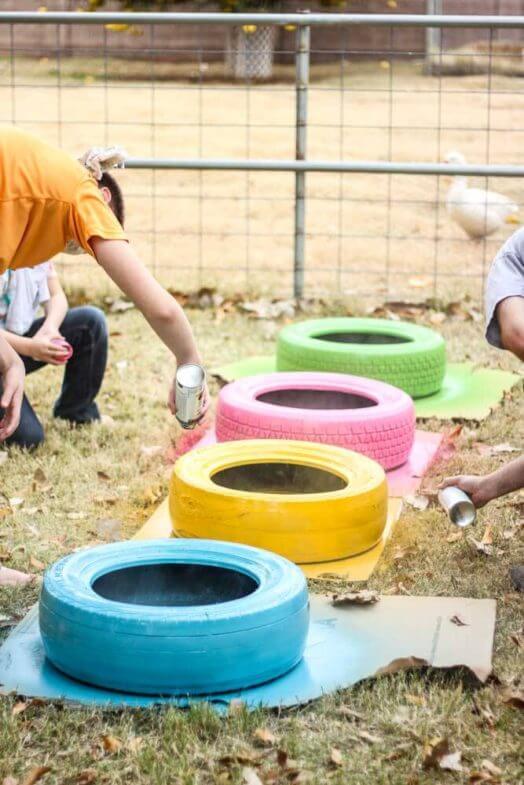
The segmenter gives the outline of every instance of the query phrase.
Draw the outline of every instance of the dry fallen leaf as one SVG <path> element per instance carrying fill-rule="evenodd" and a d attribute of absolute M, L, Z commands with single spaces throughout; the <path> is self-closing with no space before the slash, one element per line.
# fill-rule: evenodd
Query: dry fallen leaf
<path fill-rule="evenodd" d="M 514 689 L 508 689 L 503 692 L 502 698 L 502 702 L 507 705 L 520 709 L 524 709 L 524 690 Z"/>
<path fill-rule="evenodd" d="M 375 604 L 381 599 L 377 592 L 365 589 L 358 592 L 353 592 L 342 594 L 335 594 L 332 598 L 332 605 L 336 607 L 341 607 L 349 605 L 360 605 Z"/>
<path fill-rule="evenodd" d="M 48 479 L 41 467 L 38 467 L 35 471 L 33 476 L 33 480 L 37 483 L 38 483 L 42 484 L 47 483 Z"/>
<path fill-rule="evenodd" d="M 488 524 L 485 529 L 483 536 L 481 540 L 481 543 L 485 545 L 492 545 L 493 543 L 492 528 L 492 524 Z"/>
<path fill-rule="evenodd" d="M 461 772 L 463 769 L 461 763 L 461 752 L 456 751 L 446 755 L 445 755 L 440 759 L 439 764 L 440 768 L 444 770 L 454 771 Z"/>
<path fill-rule="evenodd" d="M 403 757 L 410 750 L 413 745 L 413 742 L 408 742 L 400 744 L 392 750 L 389 754 L 385 756 L 384 760 L 389 761 L 395 761 Z"/>
<path fill-rule="evenodd" d="M 467 622 L 466 622 L 457 614 L 456 614 L 450 618 L 450 622 L 460 627 L 465 626 L 469 626 Z"/>
<path fill-rule="evenodd" d="M 448 738 L 432 739 L 424 748 L 422 766 L 424 770 L 442 768 L 442 760 L 446 762 L 447 766 L 460 765 L 460 752 L 458 762 L 455 756 L 458 754 L 451 751 Z"/>
<path fill-rule="evenodd" d="M 330 752 L 330 756 L 329 761 L 333 766 L 339 767 L 343 765 L 343 759 L 341 751 L 337 748 L 333 747 Z"/>
<path fill-rule="evenodd" d="M 451 533 L 445 540 L 449 543 L 453 543 L 459 541 L 463 539 L 463 532 L 459 530 L 459 531 Z"/>
<path fill-rule="evenodd" d="M 222 756 L 218 759 L 218 763 L 223 766 L 228 767 L 235 765 L 258 766 L 266 753 L 245 750 L 245 751 Z"/>
<path fill-rule="evenodd" d="M 13 717 L 18 715 L 25 711 L 28 706 L 30 705 L 30 701 L 18 701 L 13 707 L 11 713 Z"/>
<path fill-rule="evenodd" d="M 293 759 L 289 758 L 288 754 L 285 750 L 279 749 L 277 752 L 277 762 L 279 766 L 287 771 L 292 770 L 298 770 L 298 765 Z"/>
<path fill-rule="evenodd" d="M 122 313 L 135 307 L 134 303 L 126 301 L 119 299 L 112 301 L 109 309 L 111 313 Z"/>
<path fill-rule="evenodd" d="M 516 452 L 520 452 L 520 448 L 512 446 L 511 444 L 505 443 L 494 445 L 488 445 L 478 442 L 473 445 L 481 456 L 490 457 L 500 454 L 506 454 Z"/>
<path fill-rule="evenodd" d="M 481 553 L 486 556 L 499 556 L 504 552 L 500 549 L 495 549 L 493 545 L 487 544 L 470 537 L 468 541 L 472 543 L 478 553 Z"/>
<path fill-rule="evenodd" d="M 21 781 L 20 785 L 33 785 L 45 776 L 49 772 L 51 771 L 51 767 L 47 766 L 37 766 L 30 770 L 23 780 Z"/>
<path fill-rule="evenodd" d="M 406 547 L 398 546 L 394 549 L 393 556 L 393 560 L 397 561 L 401 560 L 407 556 L 415 555 L 416 549 L 413 547 Z"/>
<path fill-rule="evenodd" d="M 412 705 L 417 705 L 422 706 L 426 705 L 426 698 L 422 695 L 406 694 L 406 702 Z"/>
<path fill-rule="evenodd" d="M 405 669 L 428 667 L 430 663 L 427 660 L 413 656 L 409 656 L 407 657 L 401 657 L 393 660 L 385 666 L 380 668 L 376 671 L 376 675 L 389 675 Z"/>
<path fill-rule="evenodd" d="M 117 738 L 111 735 L 103 735 L 101 740 L 104 751 L 109 754 L 113 754 L 117 753 L 121 750 L 122 746 L 122 742 Z"/>
<path fill-rule="evenodd" d="M 262 781 L 255 770 L 251 768 L 243 767 L 242 774 L 243 782 L 246 785 L 263 785 Z"/>
<path fill-rule="evenodd" d="M 429 318 L 429 322 L 434 325 L 439 325 L 443 323 L 446 319 L 446 314 L 443 312 L 435 312 L 431 314 Z"/>
<path fill-rule="evenodd" d="M 483 770 L 474 770 L 469 772 L 468 785 L 481 785 L 481 783 L 489 783 L 492 785 L 500 785 L 501 781 L 499 777 L 491 774 L 487 771 Z"/>
<path fill-rule="evenodd" d="M 111 477 L 104 471 L 100 470 L 98 472 L 97 470 L 97 475 L 98 479 L 100 479 L 104 481 L 111 481 Z"/>
<path fill-rule="evenodd" d="M 30 564 L 33 568 L 37 570 L 41 570 L 45 569 L 45 564 L 33 556 L 30 556 L 29 561 Z"/>
<path fill-rule="evenodd" d="M 97 772 L 93 769 L 85 769 L 78 774 L 74 781 L 76 785 L 91 785 L 91 783 L 95 782 L 97 778 Z"/>
<path fill-rule="evenodd" d="M 254 737 L 257 742 L 263 745 L 268 746 L 272 745 L 276 743 L 276 738 L 273 733 L 266 728 L 257 728 L 254 732 Z"/>
<path fill-rule="evenodd" d="M 162 453 L 163 449 L 162 445 L 154 445 L 150 446 L 142 445 L 139 449 L 139 453 L 145 457 L 150 458 L 154 456 Z"/>
<path fill-rule="evenodd" d="M 100 519 L 96 522 L 96 534 L 102 539 L 109 542 L 117 541 L 121 539 L 122 521 L 118 519 L 106 518 Z"/>
<path fill-rule="evenodd" d="M 484 706 L 479 703 L 474 697 L 473 699 L 473 713 L 479 716 L 480 719 L 479 726 L 486 726 L 490 731 L 494 730 L 496 718 L 492 710 L 488 706 Z"/>
<path fill-rule="evenodd" d="M 349 720 L 357 722 L 361 721 L 365 718 L 363 715 L 345 706 L 342 706 L 337 709 L 337 713 L 345 717 Z"/>
<path fill-rule="evenodd" d="M 423 511 L 428 508 L 430 501 L 429 497 L 420 495 L 408 495 L 404 497 L 407 504 L 415 509 Z"/>
<path fill-rule="evenodd" d="M 374 744 L 382 742 L 382 738 L 371 734 L 364 730 L 360 730 L 358 733 L 358 737 L 364 741 L 370 744 Z"/>

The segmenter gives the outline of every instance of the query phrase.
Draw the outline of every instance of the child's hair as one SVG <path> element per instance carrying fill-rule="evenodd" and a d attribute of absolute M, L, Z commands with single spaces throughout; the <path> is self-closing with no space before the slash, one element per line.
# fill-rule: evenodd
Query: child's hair
<path fill-rule="evenodd" d="M 107 187 L 111 194 L 111 200 L 109 205 L 118 220 L 123 228 L 125 215 L 124 199 L 121 188 L 114 177 L 108 173 L 104 172 L 101 179 L 97 182 L 100 188 Z"/>

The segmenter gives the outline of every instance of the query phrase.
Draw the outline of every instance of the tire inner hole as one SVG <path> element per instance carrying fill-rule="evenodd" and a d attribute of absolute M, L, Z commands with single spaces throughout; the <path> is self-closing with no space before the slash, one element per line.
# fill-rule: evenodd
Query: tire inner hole
<path fill-rule="evenodd" d="M 255 398 L 261 402 L 291 408 L 299 408 L 313 410 L 339 410 L 369 408 L 377 405 L 376 401 L 359 394 L 333 390 L 307 389 L 294 389 L 290 388 L 271 391 L 259 395 Z"/>
<path fill-rule="evenodd" d="M 413 342 L 411 338 L 388 333 L 369 333 L 363 332 L 338 332 L 314 335 L 312 338 L 323 341 L 339 343 L 375 345 L 400 344 Z"/>
<path fill-rule="evenodd" d="M 346 487 L 346 481 L 336 474 L 330 471 L 300 464 L 281 462 L 259 462 L 242 465 L 221 470 L 212 475 L 213 482 L 219 486 L 238 491 L 278 494 L 309 494 L 339 491 Z"/>
<path fill-rule="evenodd" d="M 160 563 L 133 566 L 111 571 L 97 578 L 92 585 L 92 590 L 105 599 L 129 604 L 155 606 L 189 606 L 212 605 L 228 602 L 245 597 L 256 591 L 258 583 L 254 578 L 240 571 L 209 565 L 186 563 Z"/>

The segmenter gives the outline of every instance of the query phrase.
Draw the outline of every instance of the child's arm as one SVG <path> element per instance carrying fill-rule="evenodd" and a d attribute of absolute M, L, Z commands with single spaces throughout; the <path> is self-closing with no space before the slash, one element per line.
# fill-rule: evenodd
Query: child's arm
<path fill-rule="evenodd" d="M 35 335 L 36 338 L 47 338 L 52 339 L 61 338 L 59 329 L 67 313 L 68 307 L 67 299 L 61 285 L 58 277 L 52 268 L 47 280 L 50 297 L 43 304 L 45 319 L 41 327 Z"/>
<path fill-rule="evenodd" d="M 19 422 L 25 372 L 23 363 L 13 349 L 0 337 L 0 377 L 2 390 L 0 400 L 0 441 L 4 440 L 14 432 Z"/>
<path fill-rule="evenodd" d="M 32 338 L 18 335 L 5 330 L 0 330 L 0 340 L 2 339 L 19 355 L 29 357 L 37 361 L 57 365 L 62 365 L 64 357 L 64 348 L 52 342 L 52 338 L 45 336 L 41 336 L 37 333 Z"/>
<path fill-rule="evenodd" d="M 524 454 L 490 474 L 481 476 L 462 475 L 445 479 L 439 487 L 457 486 L 470 496 L 475 507 L 481 507 L 494 499 L 520 489 L 524 487 Z"/>
<path fill-rule="evenodd" d="M 43 324 L 33 337 L 25 337 L 0 329 L 0 334 L 19 355 L 26 356 L 38 361 L 56 365 L 62 365 L 64 357 L 64 348 L 55 344 L 53 340 L 61 337 L 59 330 L 68 309 L 68 303 L 58 278 L 51 267 L 51 272 L 47 278 L 47 282 L 50 298 L 43 303 L 45 315 Z"/>
<path fill-rule="evenodd" d="M 153 277 L 141 262 L 130 244 L 122 240 L 104 240 L 98 237 L 94 237 L 89 241 L 98 262 L 120 289 L 135 303 L 159 337 L 175 356 L 178 364 L 191 363 L 201 364 L 201 360 L 190 325 L 182 308 Z M 174 412 L 174 402 L 171 390 L 169 402 L 170 407 Z"/>

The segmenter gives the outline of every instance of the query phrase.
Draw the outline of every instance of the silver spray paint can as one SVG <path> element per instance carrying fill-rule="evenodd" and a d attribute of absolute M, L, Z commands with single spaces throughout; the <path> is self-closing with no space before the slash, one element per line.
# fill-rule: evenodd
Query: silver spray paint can
<path fill-rule="evenodd" d="M 206 374 L 204 370 L 200 365 L 194 364 L 183 364 L 177 370 L 175 380 L 175 392 L 176 418 L 184 429 L 193 429 L 201 419 L 203 415 L 204 399 L 206 383 Z"/>
<path fill-rule="evenodd" d="M 462 490 L 454 486 L 451 486 L 438 491 L 438 499 L 441 505 L 447 513 L 452 523 L 460 527 L 466 527 L 476 522 L 476 509 L 470 497 Z"/>

